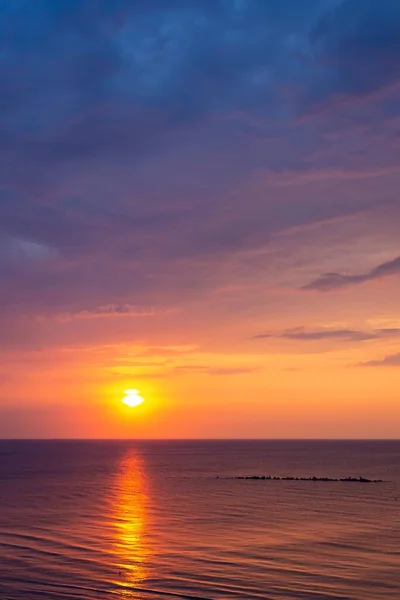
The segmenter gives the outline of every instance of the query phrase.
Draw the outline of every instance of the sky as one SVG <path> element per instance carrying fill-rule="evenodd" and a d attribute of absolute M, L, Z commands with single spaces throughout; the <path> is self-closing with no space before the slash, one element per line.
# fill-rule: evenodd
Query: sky
<path fill-rule="evenodd" d="M 394 0 L 71 0 L 3 0 L 0 21 L 0 438 L 398 438 L 400 434 L 400 143 L 400 2 Z M 124 389 L 138 388 L 147 401 L 135 410 L 121 405 Z"/>

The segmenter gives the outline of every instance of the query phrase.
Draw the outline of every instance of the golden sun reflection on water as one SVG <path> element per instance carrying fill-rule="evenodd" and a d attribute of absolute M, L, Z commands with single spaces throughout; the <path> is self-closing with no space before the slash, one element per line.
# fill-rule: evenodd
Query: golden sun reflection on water
<path fill-rule="evenodd" d="M 115 545 L 114 549 L 117 559 L 117 568 L 119 572 L 119 578 L 117 583 L 121 591 L 121 597 L 134 599 L 136 596 L 133 588 L 142 586 L 147 577 L 148 569 L 148 561 L 151 553 L 146 538 L 148 523 L 148 494 L 144 463 L 140 456 L 133 450 L 127 453 L 122 459 L 117 477 L 115 492 L 114 516 L 115 532 Z"/>

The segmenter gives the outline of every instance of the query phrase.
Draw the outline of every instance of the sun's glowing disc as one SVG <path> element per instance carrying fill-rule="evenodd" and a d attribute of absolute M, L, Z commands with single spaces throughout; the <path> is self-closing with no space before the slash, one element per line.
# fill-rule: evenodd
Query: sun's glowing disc
<path fill-rule="evenodd" d="M 140 390 L 134 389 L 129 389 L 124 392 L 125 396 L 122 398 L 122 402 L 129 407 L 132 408 L 136 407 L 140 405 L 144 402 L 144 398 L 140 395 Z"/>

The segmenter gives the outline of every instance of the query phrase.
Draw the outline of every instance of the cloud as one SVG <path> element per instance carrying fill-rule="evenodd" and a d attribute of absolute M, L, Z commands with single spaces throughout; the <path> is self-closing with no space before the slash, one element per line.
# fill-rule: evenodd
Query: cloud
<path fill-rule="evenodd" d="M 396 353 L 398 354 L 389 355 L 379 360 L 373 360 L 361 363 L 357 366 L 368 367 L 395 367 L 400 366 L 400 353 Z"/>
<path fill-rule="evenodd" d="M 250 339 L 267 339 L 273 337 L 273 334 L 267 332 L 263 332 L 258 334 L 257 334 L 251 337 L 253 338 Z"/>
<path fill-rule="evenodd" d="M 296 117 L 342 94 L 354 97 L 396 82 L 398 42 L 390 32 L 397 26 L 399 13 L 396 2 L 334 2 L 326 0 L 214 0 L 155 0 L 86 2 L 53 0 L 4 1 L 0 19 L 0 145 L 0 310 L 26 314 L 119 316 L 120 312 L 101 309 L 110 306 L 154 306 L 154 311 L 182 300 L 213 282 L 213 274 L 221 264 L 231 266 L 238 255 L 265 248 L 273 236 L 287 229 L 359 212 L 380 203 L 381 197 L 367 197 L 362 188 L 344 201 L 335 185 L 341 173 L 371 173 L 364 155 L 370 146 L 374 173 L 386 173 L 395 153 L 384 138 L 379 149 L 386 148 L 387 162 L 364 132 L 358 140 L 363 152 L 348 150 L 348 155 L 359 157 L 359 164 L 348 163 L 342 150 L 357 127 L 342 126 L 343 139 L 339 139 L 340 159 L 323 155 L 336 123 L 307 123 Z M 314 185 L 321 173 L 329 173 L 333 183 L 321 202 L 320 189 L 301 191 L 292 182 Z M 386 118 L 384 111 L 372 110 L 362 132 L 378 125 Z M 228 277 L 219 284 L 236 284 Z M 388 126 L 386 136 L 394 135 Z"/>
<path fill-rule="evenodd" d="M 375 0 L 365 0 L 361 3 L 357 0 L 344 0 L 335 4 L 333 9 L 324 13 L 310 34 L 316 57 L 327 65 L 327 71 L 318 87 L 310 92 L 321 99 L 330 94 L 353 96 L 369 94 L 400 80 L 400 40 L 399 36 L 400 8 L 398 0 L 386 0 L 378 5 Z"/>
<path fill-rule="evenodd" d="M 355 330 L 343 328 L 339 329 L 321 329 L 312 331 L 308 331 L 303 327 L 296 327 L 275 335 L 269 334 L 268 335 L 262 334 L 255 335 L 252 339 L 260 339 L 272 337 L 298 341 L 313 341 L 328 340 L 351 341 L 366 341 L 394 337 L 400 337 L 400 328 L 387 328 L 377 329 L 370 331 Z"/>
<path fill-rule="evenodd" d="M 213 367 L 199 364 L 171 366 L 168 362 L 163 363 L 142 363 L 138 362 L 123 366 L 125 370 L 121 371 L 121 366 L 116 367 L 115 375 L 122 377 L 129 375 L 137 377 L 139 379 L 156 379 L 169 378 L 200 375 L 205 376 L 214 376 L 218 377 L 247 375 L 259 372 L 263 369 L 259 365 L 255 366 L 251 366 Z M 154 369 L 144 372 L 140 371 L 144 368 Z M 161 371 L 159 367 L 164 367 Z"/>
<path fill-rule="evenodd" d="M 395 259 L 384 263 L 364 274 L 346 275 L 338 273 L 327 273 L 323 274 L 318 278 L 303 286 L 302 290 L 313 290 L 325 292 L 341 288 L 343 287 L 355 285 L 395 275 L 400 275 L 400 256 Z"/>
<path fill-rule="evenodd" d="M 184 365 L 174 368 L 170 373 L 171 375 L 175 375 L 194 374 L 198 373 L 205 374 L 213 376 L 225 376 L 242 375 L 254 373 L 260 370 L 260 366 L 242 367 L 213 367 L 202 365 Z"/>
<path fill-rule="evenodd" d="M 210 3 L 197 0 L 149 1 L 130 2 L 117 0 L 91 4 L 90 8 L 72 1 L 65 10 L 60 1 L 41 0 L 17 6 L 10 0 L 3 11 L 7 26 L 4 32 L 3 45 L 7 50 L 11 45 L 20 49 L 12 64 L 7 54 L 2 57 L 2 111 L 16 118 L 23 110 L 29 118 L 31 128 L 49 131 L 96 106 L 108 104 L 108 120 L 89 119 L 78 138 L 64 137 L 63 151 L 70 153 L 94 151 L 97 141 L 97 152 L 109 152 L 116 147 L 105 149 L 104 143 L 115 139 L 111 132 L 117 129 L 119 141 L 129 142 L 129 134 L 117 116 L 122 110 L 125 118 L 130 106 L 137 106 L 136 137 L 132 142 L 137 147 L 159 127 L 188 120 L 220 107 L 242 106 L 257 99 L 268 100 L 274 93 L 273 80 L 282 77 L 283 67 L 296 60 L 296 49 L 304 44 L 310 26 L 322 12 L 315 0 L 304 0 L 300 11 L 295 0 L 280 1 L 251 0 L 243 2 L 228 2 L 220 0 Z M 24 86 L 13 84 L 12 76 L 26 79 Z M 119 104 L 117 111 L 111 109 L 114 102 Z M 46 60 L 50 48 L 53 60 Z M 296 39 L 292 32 L 299 29 Z M 143 115 L 145 124 L 140 126 Z"/>
<path fill-rule="evenodd" d="M 4 52 L 1 56 L 1 106 L 5 130 L 52 132 L 63 129 L 63 140 L 53 138 L 52 148 L 60 156 L 121 151 L 122 146 L 142 147 L 160 128 L 191 120 L 216 109 L 263 106 L 279 114 L 285 87 L 298 87 L 326 97 L 338 92 L 354 94 L 380 87 L 395 80 L 399 73 L 398 61 L 400 46 L 397 35 L 400 13 L 397 0 L 386 0 L 377 6 L 375 0 L 334 2 L 323 0 L 245 0 L 240 2 L 191 0 L 102 1 L 88 5 L 73 1 L 66 6 L 59 0 L 16 3 L 8 0 L 1 13 L 7 26 L 2 37 Z M 123 125 L 133 105 L 137 114 L 134 118 L 135 138 Z M 107 108 L 102 116 L 93 116 L 93 106 Z M 78 124 L 76 116 L 91 115 L 82 123 Z M 10 48 L 17 48 L 12 55 L 6 53 Z M 36 149 L 43 152 L 43 144 Z"/>
<path fill-rule="evenodd" d="M 152 317 L 156 314 L 154 310 L 146 308 L 142 308 L 137 306 L 133 306 L 129 304 L 111 304 L 97 307 L 90 310 L 83 310 L 73 313 L 62 313 L 57 315 L 57 319 L 61 321 L 66 321 L 74 319 L 88 319 L 95 318 L 118 317 L 130 317 L 141 318 Z"/>
<path fill-rule="evenodd" d="M 256 373 L 262 369 L 259 367 L 223 367 L 219 368 L 210 368 L 207 373 L 211 375 L 221 376 L 242 375 Z"/>
<path fill-rule="evenodd" d="M 174 374 L 180 374 L 205 373 L 209 372 L 209 367 L 204 365 L 182 365 L 174 368 L 171 372 Z"/>
<path fill-rule="evenodd" d="M 175 357 L 183 354 L 187 354 L 192 352 L 196 350 L 197 346 L 193 345 L 191 346 L 159 346 L 150 347 L 136 355 L 138 357 Z"/>
<path fill-rule="evenodd" d="M 345 329 L 337 329 L 339 330 L 330 329 L 315 331 L 306 331 L 301 328 L 296 328 L 284 332 L 280 337 L 287 339 L 301 341 L 328 340 L 359 341 L 363 341 L 373 339 L 375 339 L 375 334 L 365 333 L 367 332 Z"/>
<path fill-rule="evenodd" d="M 31 264 L 37 262 L 46 262 L 57 258 L 56 252 L 51 247 L 24 239 L 15 238 L 4 236 L 0 241 L 0 250 L 3 261 L 7 260 L 15 264 L 24 264 L 24 262 Z"/>

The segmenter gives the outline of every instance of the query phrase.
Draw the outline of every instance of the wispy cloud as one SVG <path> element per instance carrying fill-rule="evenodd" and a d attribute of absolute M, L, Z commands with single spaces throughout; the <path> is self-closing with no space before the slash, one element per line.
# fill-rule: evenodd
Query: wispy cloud
<path fill-rule="evenodd" d="M 400 328 L 389 328 L 377 329 L 369 331 L 355 330 L 345 328 L 337 329 L 321 329 L 308 331 L 303 327 L 296 327 L 277 334 L 257 334 L 251 339 L 261 339 L 274 337 L 297 341 L 312 341 L 327 340 L 352 341 L 361 342 L 371 340 L 375 340 L 383 338 L 396 337 L 400 337 Z"/>
<path fill-rule="evenodd" d="M 198 346 L 192 345 L 194 346 L 159 346 L 149 347 L 136 355 L 139 357 L 175 357 L 183 354 L 187 354 L 192 352 L 196 350 Z"/>
<path fill-rule="evenodd" d="M 273 337 L 273 334 L 269 332 L 264 332 L 257 334 L 252 337 L 251 339 L 267 339 Z"/>
<path fill-rule="evenodd" d="M 171 370 L 171 375 L 180 375 L 201 373 L 213 376 L 221 376 L 242 375 L 254 373 L 261 370 L 261 366 L 249 366 L 215 367 L 200 365 L 182 365 Z"/>
<path fill-rule="evenodd" d="M 313 331 L 307 331 L 302 328 L 298 328 L 294 329 L 288 330 L 279 336 L 282 338 L 293 340 L 302 341 L 329 340 L 358 341 L 363 341 L 371 339 L 375 339 L 376 336 L 372 333 L 347 329 L 338 329 L 336 330 L 332 329 Z"/>
<path fill-rule="evenodd" d="M 381 359 L 368 361 L 360 363 L 358 366 L 367 367 L 400 367 L 400 352 L 395 354 L 389 355 Z"/>
<path fill-rule="evenodd" d="M 87 319 L 113 317 L 133 317 L 140 318 L 153 317 L 157 313 L 153 309 L 140 307 L 127 304 L 110 304 L 87 310 L 83 310 L 73 313 L 62 313 L 56 316 L 57 319 L 61 321 L 67 321 L 75 319 Z"/>
<path fill-rule="evenodd" d="M 325 292 L 348 286 L 360 284 L 369 281 L 380 279 L 395 275 L 400 275 L 400 256 L 395 259 L 381 264 L 367 273 L 350 275 L 335 273 L 326 273 L 301 288 L 304 290 L 313 290 Z"/>
<path fill-rule="evenodd" d="M 123 367 L 115 367 L 113 374 L 120 377 L 133 376 L 139 379 L 155 379 L 183 377 L 190 377 L 198 375 L 205 376 L 225 377 L 246 375 L 256 373 L 262 371 L 261 365 L 247 366 L 233 366 L 215 367 L 207 365 L 196 364 L 171 366 L 170 364 L 159 365 L 153 364 L 138 363 L 135 365 L 131 365 Z"/>
<path fill-rule="evenodd" d="M 231 367 L 211 368 L 208 370 L 208 374 L 218 376 L 242 375 L 248 374 L 255 373 L 261 370 L 262 367 L 256 366 L 254 367 Z"/>

